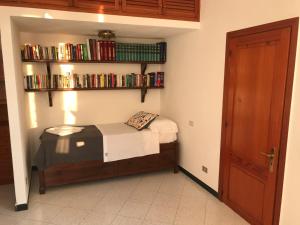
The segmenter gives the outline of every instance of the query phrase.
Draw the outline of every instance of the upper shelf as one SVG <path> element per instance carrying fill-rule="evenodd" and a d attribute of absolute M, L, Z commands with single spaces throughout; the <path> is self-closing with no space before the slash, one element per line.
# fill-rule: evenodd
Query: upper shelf
<path fill-rule="evenodd" d="M 73 63 L 104 63 L 121 64 L 165 64 L 165 62 L 149 61 L 111 61 L 87 60 L 28 60 L 24 59 L 21 61 L 28 63 L 32 62 L 37 63 L 56 63 L 60 64 Z"/>

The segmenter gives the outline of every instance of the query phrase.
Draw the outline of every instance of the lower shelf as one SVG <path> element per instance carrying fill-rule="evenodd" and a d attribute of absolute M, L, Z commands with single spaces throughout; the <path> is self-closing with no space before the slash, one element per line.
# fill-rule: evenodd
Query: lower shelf
<path fill-rule="evenodd" d="M 26 92 L 40 92 L 57 91 L 83 91 L 100 90 L 133 90 L 140 89 L 144 89 L 146 88 L 140 87 L 116 87 L 112 88 L 52 88 L 34 89 L 25 89 Z M 164 87 L 162 86 L 160 87 L 147 87 L 146 89 L 163 89 Z"/>
<path fill-rule="evenodd" d="M 106 88 L 59 88 L 53 89 L 55 88 L 34 89 L 25 89 L 25 92 L 48 92 L 48 93 L 49 106 L 52 107 L 53 106 L 52 93 L 52 92 L 59 91 L 84 91 L 103 90 L 141 90 L 141 100 L 142 104 L 145 100 L 145 98 L 148 89 L 162 89 L 165 87 L 163 86 L 159 87 L 124 87 Z"/>

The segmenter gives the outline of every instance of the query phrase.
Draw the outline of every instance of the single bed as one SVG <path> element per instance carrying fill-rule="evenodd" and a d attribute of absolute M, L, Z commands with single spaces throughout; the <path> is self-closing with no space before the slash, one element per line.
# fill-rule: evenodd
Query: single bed
<path fill-rule="evenodd" d="M 177 126 L 174 122 L 164 118 L 159 118 L 146 129 L 139 131 L 123 123 L 109 124 L 102 124 L 94 126 L 83 126 L 84 130 L 78 133 L 62 137 L 44 132 L 41 137 L 41 145 L 36 158 L 39 172 L 40 194 L 44 194 L 47 187 L 62 185 L 108 178 L 156 171 L 168 169 L 173 169 L 175 173 L 178 171 L 178 149 L 177 134 L 178 130 Z"/>

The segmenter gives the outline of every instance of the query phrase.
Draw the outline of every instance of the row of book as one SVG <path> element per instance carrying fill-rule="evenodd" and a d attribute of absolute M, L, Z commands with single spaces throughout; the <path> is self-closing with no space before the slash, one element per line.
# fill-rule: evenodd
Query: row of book
<path fill-rule="evenodd" d="M 158 62 L 165 62 L 166 60 L 166 46 L 167 46 L 165 42 L 159 42 L 161 43 L 150 44 L 146 44 L 124 43 L 117 43 L 116 46 L 116 61 L 130 61 L 128 62 L 135 61 Z"/>
<path fill-rule="evenodd" d="M 109 74 L 83 74 L 61 75 L 55 74 L 50 77 L 46 75 L 34 74 L 36 75 L 28 75 L 24 76 L 24 87 L 28 90 L 53 88 L 51 89 L 72 88 L 111 88 L 131 88 L 147 86 L 148 87 L 164 87 L 164 72 L 153 72 L 146 75 L 137 74 L 133 73 L 129 74 L 121 75 L 111 73 Z"/>
<path fill-rule="evenodd" d="M 23 60 L 52 60 L 57 61 L 61 60 L 76 61 L 115 61 L 120 62 L 124 61 L 129 62 L 166 62 L 166 56 L 167 46 L 166 42 L 163 42 L 151 44 L 129 43 L 120 43 L 113 41 L 105 41 L 93 39 L 88 39 L 86 44 L 81 44 L 61 43 L 57 46 L 44 47 L 40 45 L 36 45 L 26 44 L 22 47 L 21 52 L 21 56 Z"/>

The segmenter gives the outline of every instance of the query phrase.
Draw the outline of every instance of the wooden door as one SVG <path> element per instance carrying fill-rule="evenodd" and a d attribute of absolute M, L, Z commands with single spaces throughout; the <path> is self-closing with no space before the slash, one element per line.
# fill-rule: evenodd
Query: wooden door
<path fill-rule="evenodd" d="M 190 19 L 192 20 L 199 19 L 200 4 L 200 0 L 163 0 L 163 14 L 170 17 L 174 17 L 180 19 Z"/>
<path fill-rule="evenodd" d="M 122 3 L 122 11 L 126 12 L 131 13 L 146 15 L 146 16 L 150 14 L 153 15 L 158 15 L 162 14 L 162 0 L 123 0 Z"/>
<path fill-rule="evenodd" d="M 10 144 L 9 126 L 8 119 L 7 105 L 6 98 L 5 85 L 3 67 L 3 65 L 1 43 L 0 44 L 0 185 L 5 184 L 13 183 L 13 175 L 12 160 Z"/>
<path fill-rule="evenodd" d="M 74 6 L 81 9 L 86 10 L 93 12 L 101 13 L 109 11 L 118 11 L 120 8 L 120 0 L 74 0 Z"/>
<path fill-rule="evenodd" d="M 71 6 L 72 4 L 72 0 L 20 0 L 21 3 L 27 3 L 35 5 L 38 4 L 41 6 L 39 7 L 48 6 Z"/>
<path fill-rule="evenodd" d="M 279 199 L 276 200 L 278 184 L 278 175 L 283 173 L 283 167 L 279 166 L 280 160 L 284 161 L 285 146 L 287 133 L 289 105 L 292 86 L 291 82 L 293 75 L 291 68 L 295 60 L 295 48 L 296 38 L 292 38 L 294 34 L 294 28 L 289 25 L 284 26 L 282 23 L 275 24 L 252 28 L 238 32 L 229 33 L 227 41 L 227 51 L 224 98 L 220 179 L 221 199 L 246 219 L 252 224 L 263 225 L 278 224 L 274 219 L 274 210 Z"/>

